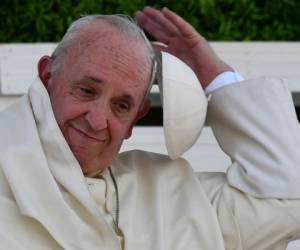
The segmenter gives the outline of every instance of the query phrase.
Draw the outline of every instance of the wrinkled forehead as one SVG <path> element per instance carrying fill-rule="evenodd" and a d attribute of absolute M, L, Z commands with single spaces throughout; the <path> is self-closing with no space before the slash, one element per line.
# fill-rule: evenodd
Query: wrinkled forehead
<path fill-rule="evenodd" d="M 111 57 L 117 60 L 122 57 L 131 62 L 135 62 L 137 70 L 142 71 L 139 73 L 148 73 L 151 71 L 153 58 L 152 53 L 149 47 L 146 43 L 142 38 L 132 34 L 120 30 L 108 22 L 102 20 L 99 22 L 92 22 L 86 27 L 80 30 L 77 37 L 77 42 L 73 44 L 73 52 L 79 57 L 84 55 L 90 58 L 97 57 L 101 56 L 101 54 L 105 57 Z"/>
<path fill-rule="evenodd" d="M 94 73 L 99 71 L 99 76 L 104 78 L 108 83 L 110 78 L 118 79 L 118 84 L 129 84 L 137 90 L 138 95 L 144 97 L 148 91 L 150 85 L 152 73 L 153 61 L 149 49 L 143 40 L 144 39 L 137 39 L 120 31 L 109 23 L 103 22 L 92 23 L 84 29 L 79 31 L 75 43 L 70 47 L 63 63 L 64 69 L 69 71 L 72 67 L 72 69 L 76 75 L 80 71 L 85 74 L 98 75 Z"/>

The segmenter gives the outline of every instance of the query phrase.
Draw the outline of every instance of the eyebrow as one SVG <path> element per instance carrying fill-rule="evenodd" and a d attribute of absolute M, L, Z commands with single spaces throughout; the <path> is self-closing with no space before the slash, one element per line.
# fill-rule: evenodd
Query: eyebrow
<path fill-rule="evenodd" d="M 81 81 L 87 82 L 98 83 L 102 83 L 103 81 L 99 78 L 93 76 L 87 75 L 86 75 L 81 78 L 79 82 L 83 82 Z"/>

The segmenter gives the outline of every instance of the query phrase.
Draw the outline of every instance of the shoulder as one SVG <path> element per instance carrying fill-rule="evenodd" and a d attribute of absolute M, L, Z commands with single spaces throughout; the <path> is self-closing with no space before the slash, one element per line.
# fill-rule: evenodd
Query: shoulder
<path fill-rule="evenodd" d="M 31 106 L 30 105 L 27 94 L 25 95 L 17 100 L 17 101 L 8 107 L 4 110 L 0 112 L 0 134 L 2 130 L 4 133 L 1 134 L 6 134 L 6 130 L 10 130 L 16 128 L 16 125 L 19 129 L 24 123 L 24 118 L 30 109 L 27 109 Z"/>
<path fill-rule="evenodd" d="M 120 153 L 116 160 L 115 160 L 113 165 L 118 168 L 120 172 L 134 172 L 138 174 L 146 175 L 150 176 L 151 175 L 155 175 L 172 174 L 184 176 L 187 175 L 194 175 L 194 172 L 189 163 L 185 159 L 181 158 L 174 160 L 170 159 L 169 156 L 162 154 L 150 152 L 139 150 L 131 150 L 133 151 L 128 151 Z"/>
<path fill-rule="evenodd" d="M 175 160 L 170 159 L 168 155 L 157 153 L 147 151 L 139 150 L 129 150 L 131 151 L 126 151 L 119 154 L 117 158 L 117 162 L 119 163 L 123 162 L 124 163 L 140 163 L 144 166 L 148 166 L 148 165 L 155 168 L 158 163 L 163 166 L 176 165 L 186 166 L 186 165 L 190 166 L 188 162 L 184 159 L 183 158 L 179 158 Z"/>
<path fill-rule="evenodd" d="M 1 120 L 5 119 L 9 117 L 13 114 L 17 112 L 20 113 L 20 111 L 28 106 L 28 104 L 30 105 L 28 97 L 28 95 L 24 95 L 18 99 L 13 103 L 0 112 L 0 118 Z"/>
<path fill-rule="evenodd" d="M 27 136 L 27 131 L 28 125 L 33 125 L 35 122 L 31 109 L 27 94 L 18 100 L 16 102 L 0 113 L 0 139 L 1 137 L 0 146 L 0 152 L 3 154 L 11 146 L 20 145 L 22 142 L 30 140 L 31 138 Z"/>

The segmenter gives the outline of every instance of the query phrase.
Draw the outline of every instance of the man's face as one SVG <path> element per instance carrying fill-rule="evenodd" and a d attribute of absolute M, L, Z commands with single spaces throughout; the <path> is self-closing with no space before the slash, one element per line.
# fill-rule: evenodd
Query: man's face
<path fill-rule="evenodd" d="M 101 39 L 94 39 L 81 45 L 69 51 L 67 56 L 63 58 L 59 72 L 51 76 L 47 82 L 46 86 L 48 90 L 54 114 L 60 128 L 73 153 L 79 162 L 84 173 L 90 173 L 109 166 L 119 150 L 124 139 L 130 136 L 131 128 L 140 109 L 150 77 L 151 63 L 145 48 L 140 44 L 120 35 L 111 25 L 105 24 L 101 32 Z"/>

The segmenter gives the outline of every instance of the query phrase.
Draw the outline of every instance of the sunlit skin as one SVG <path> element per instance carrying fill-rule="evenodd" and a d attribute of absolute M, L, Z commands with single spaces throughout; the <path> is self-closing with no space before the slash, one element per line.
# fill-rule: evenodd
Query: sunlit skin
<path fill-rule="evenodd" d="M 52 59 L 44 56 L 39 63 L 39 75 L 48 91 L 56 120 L 67 142 L 85 174 L 89 174 L 104 169 L 110 165 L 120 149 L 123 140 L 130 137 L 132 128 L 135 122 L 146 113 L 148 106 L 142 105 L 145 93 L 150 80 L 151 70 L 151 61 L 147 50 L 142 42 L 138 42 L 123 34 L 110 24 L 104 22 L 93 24 L 80 33 L 78 45 L 73 46 L 63 58 L 59 72 L 54 74 L 50 74 Z"/>

